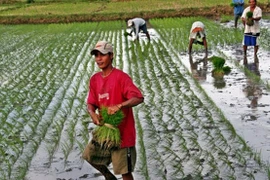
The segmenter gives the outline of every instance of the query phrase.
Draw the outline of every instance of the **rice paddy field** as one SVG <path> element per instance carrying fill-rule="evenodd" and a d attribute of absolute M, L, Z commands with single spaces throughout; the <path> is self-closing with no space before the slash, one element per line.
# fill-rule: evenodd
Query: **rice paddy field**
<path fill-rule="evenodd" d="M 25 179 L 29 180 L 78 179 L 103 179 L 103 177 L 80 157 L 91 136 L 91 132 L 95 127 L 86 110 L 86 101 L 89 79 L 94 73 L 100 71 L 95 64 L 94 58 L 90 56 L 90 51 L 99 40 L 106 40 L 113 43 L 115 53 L 114 66 L 128 73 L 136 84 L 142 91 L 145 97 L 144 103 L 134 108 L 137 131 L 137 162 L 134 174 L 135 179 L 158 180 L 203 179 L 207 180 L 220 179 L 248 179 L 265 180 L 270 178 L 269 153 L 270 138 L 268 134 L 270 130 L 269 91 L 269 48 L 269 20 L 263 20 L 262 25 L 259 54 L 258 52 L 259 63 L 253 63 L 253 48 L 248 49 L 248 64 L 244 67 L 241 43 L 243 28 L 234 29 L 231 21 L 223 25 L 207 18 L 182 18 L 150 19 L 148 24 L 151 42 L 141 33 L 139 42 L 133 42 L 131 38 L 123 35 L 126 30 L 126 23 L 121 21 L 86 23 L 28 25 L 0 25 L 0 73 L 0 180 L 16 180 Z M 200 65 L 205 52 L 202 46 L 194 46 L 191 58 L 187 55 L 188 37 L 191 24 L 197 20 L 203 21 L 206 27 L 209 50 L 209 57 L 216 56 L 223 57 L 232 69 L 231 73 L 218 80 L 210 76 L 213 67 L 210 61 Z"/>

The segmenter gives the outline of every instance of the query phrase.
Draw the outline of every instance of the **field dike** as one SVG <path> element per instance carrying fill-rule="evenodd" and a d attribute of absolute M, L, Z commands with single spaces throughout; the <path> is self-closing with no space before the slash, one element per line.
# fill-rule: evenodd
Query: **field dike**
<path fill-rule="evenodd" d="M 81 154 L 85 146 L 91 137 L 91 132 L 95 126 L 87 113 L 85 104 L 90 76 L 99 70 L 90 54 L 90 50 L 98 40 L 107 40 L 113 43 L 115 52 L 114 66 L 128 73 L 142 91 L 145 97 L 145 103 L 134 108 L 137 130 L 137 165 L 134 173 L 135 179 L 166 179 L 170 180 L 181 179 L 256 179 L 260 180 L 269 179 L 269 172 L 268 159 L 242 137 L 240 129 L 235 129 L 233 116 L 241 113 L 240 108 L 227 107 L 215 101 L 217 96 L 225 98 L 227 94 L 217 93 L 222 90 L 214 86 L 213 82 L 207 83 L 211 78 L 211 62 L 208 62 L 205 82 L 198 81 L 190 70 L 186 53 L 189 29 L 193 21 L 200 20 L 204 22 L 207 28 L 207 35 L 209 47 L 209 56 L 215 55 L 225 57 L 232 68 L 232 74 L 244 74 L 244 68 L 236 58 L 229 47 L 238 47 L 242 40 L 242 30 L 224 27 L 213 21 L 203 18 L 166 18 L 166 19 L 150 19 L 151 28 L 149 30 L 151 38 L 151 43 L 141 33 L 140 41 L 136 43 L 129 37 L 123 36 L 126 26 L 124 21 L 116 21 L 93 23 L 74 23 L 66 24 L 1 26 L 0 31 L 1 35 L 0 88 L 0 175 L 1 179 L 51 180 L 56 179 L 104 179 L 101 175 L 82 160 Z M 259 84 L 265 94 L 269 92 L 268 76 L 263 76 Z M 203 55 L 203 47 L 195 46 L 192 54 L 195 61 Z M 260 53 L 269 52 L 269 46 L 262 39 Z M 269 121 L 269 112 L 263 111 L 258 117 L 265 116 Z M 263 37 L 269 37 L 269 30 L 265 29 Z M 241 76 L 243 82 L 247 77 Z M 214 93 L 209 93 L 209 88 Z M 229 79 L 229 74 L 225 78 Z"/>

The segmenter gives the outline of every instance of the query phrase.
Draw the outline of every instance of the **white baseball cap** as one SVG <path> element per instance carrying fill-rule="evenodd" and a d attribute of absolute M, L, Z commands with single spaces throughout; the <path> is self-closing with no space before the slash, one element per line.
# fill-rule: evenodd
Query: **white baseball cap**
<path fill-rule="evenodd" d="M 134 22 L 130 19 L 130 21 L 129 19 L 127 23 L 129 28 L 130 27 L 131 27 L 133 23 Z"/>
<path fill-rule="evenodd" d="M 95 46 L 95 48 L 91 50 L 91 55 L 94 55 L 96 51 L 98 51 L 102 53 L 103 54 L 113 53 L 113 49 L 112 44 L 108 43 L 110 42 L 104 41 L 99 41 Z"/>

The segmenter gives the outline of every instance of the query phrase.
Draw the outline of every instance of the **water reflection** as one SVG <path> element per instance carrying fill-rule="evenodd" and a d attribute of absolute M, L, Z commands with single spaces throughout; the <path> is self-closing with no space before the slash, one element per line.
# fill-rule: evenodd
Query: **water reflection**
<path fill-rule="evenodd" d="M 192 74 L 194 78 L 201 82 L 204 82 L 206 80 L 207 70 L 207 58 L 193 60 L 193 59 L 192 55 L 189 55 L 190 66 Z"/>
<path fill-rule="evenodd" d="M 243 64 L 246 66 L 247 66 L 248 62 L 247 56 L 244 56 Z M 259 63 L 259 60 L 257 55 L 255 55 L 254 58 L 254 63 Z M 255 74 L 256 74 L 256 73 L 255 72 Z"/>
<path fill-rule="evenodd" d="M 253 109 L 257 107 L 258 105 L 258 100 L 261 98 L 262 94 L 262 90 L 259 83 L 260 79 L 259 62 L 258 57 L 254 57 L 254 63 L 246 63 L 245 66 L 246 67 L 245 74 L 247 77 L 246 85 L 245 86 L 243 90 L 244 93 L 246 97 L 250 100 L 250 104 L 249 107 Z"/>
<path fill-rule="evenodd" d="M 225 81 L 224 76 L 219 76 L 221 77 L 214 77 L 214 87 L 218 88 L 216 89 L 221 89 L 225 87 L 226 86 L 226 82 Z"/>

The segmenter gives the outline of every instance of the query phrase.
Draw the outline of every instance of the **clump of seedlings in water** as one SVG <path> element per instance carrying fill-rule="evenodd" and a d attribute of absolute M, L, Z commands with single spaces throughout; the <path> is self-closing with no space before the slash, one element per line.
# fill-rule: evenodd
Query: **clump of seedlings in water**
<path fill-rule="evenodd" d="M 229 74 L 231 72 L 231 68 L 228 66 L 224 66 L 225 62 L 225 59 L 224 59 L 220 57 L 214 56 L 212 57 L 208 60 L 212 61 L 212 63 L 214 67 L 214 69 L 212 71 L 212 76 L 215 77 L 223 77 L 225 75 Z"/>
<path fill-rule="evenodd" d="M 98 140 L 97 141 L 101 146 L 102 147 L 106 149 L 119 148 L 121 143 L 120 131 L 119 130 L 117 126 L 119 125 L 124 117 L 124 115 L 122 111 L 121 110 L 116 112 L 115 114 L 108 114 L 107 110 L 109 110 L 105 107 L 102 107 L 100 112 L 101 114 L 102 120 L 101 124 L 103 125 L 101 126 L 97 126 L 93 133 L 94 139 Z"/>

